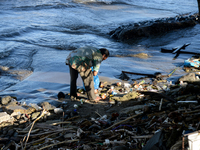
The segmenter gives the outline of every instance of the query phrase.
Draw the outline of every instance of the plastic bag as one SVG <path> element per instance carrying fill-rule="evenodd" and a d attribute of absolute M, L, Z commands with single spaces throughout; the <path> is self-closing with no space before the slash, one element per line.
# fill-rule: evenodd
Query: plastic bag
<path fill-rule="evenodd" d="M 100 81 L 98 75 L 94 76 L 93 75 L 94 85 L 94 89 L 98 89 L 99 87 Z M 83 82 L 83 88 L 85 91 L 85 87 Z M 93 72 L 93 67 L 91 67 L 91 68 Z"/>

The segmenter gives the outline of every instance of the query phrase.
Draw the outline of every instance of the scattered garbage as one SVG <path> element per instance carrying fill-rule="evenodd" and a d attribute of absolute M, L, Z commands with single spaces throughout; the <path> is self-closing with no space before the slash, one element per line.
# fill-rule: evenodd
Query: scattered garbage
<path fill-rule="evenodd" d="M 0 148 L 3 149 L 53 149 L 67 149 L 71 150 L 92 149 L 105 150 L 118 149 L 141 150 L 159 149 L 174 150 L 195 150 L 199 149 L 200 137 L 200 116 L 200 95 L 199 91 L 200 87 L 200 80 L 196 77 L 200 75 L 199 71 L 196 72 L 191 72 L 179 78 L 176 83 L 167 80 L 168 76 L 153 76 L 151 79 L 147 78 L 140 79 L 129 82 L 121 80 L 114 83 L 104 82 L 100 82 L 99 86 L 95 94 L 103 99 L 97 103 L 87 100 L 87 96 L 83 89 L 77 89 L 80 98 L 72 100 L 68 97 L 69 93 L 59 92 L 56 106 L 47 102 L 43 102 L 39 104 L 27 104 L 24 98 L 20 104 L 16 97 L 6 96 L 0 98 Z"/>

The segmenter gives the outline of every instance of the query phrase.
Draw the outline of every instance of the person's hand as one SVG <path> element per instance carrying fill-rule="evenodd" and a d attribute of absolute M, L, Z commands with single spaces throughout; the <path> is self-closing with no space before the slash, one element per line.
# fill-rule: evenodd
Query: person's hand
<path fill-rule="evenodd" d="M 97 71 L 93 71 L 93 76 L 96 76 L 98 72 Z"/>

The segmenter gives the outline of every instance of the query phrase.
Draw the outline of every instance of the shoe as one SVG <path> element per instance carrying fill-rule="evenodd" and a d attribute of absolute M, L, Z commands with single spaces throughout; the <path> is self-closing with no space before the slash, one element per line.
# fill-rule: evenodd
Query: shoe
<path fill-rule="evenodd" d="M 76 97 L 72 96 L 70 97 L 71 101 L 76 101 Z"/>

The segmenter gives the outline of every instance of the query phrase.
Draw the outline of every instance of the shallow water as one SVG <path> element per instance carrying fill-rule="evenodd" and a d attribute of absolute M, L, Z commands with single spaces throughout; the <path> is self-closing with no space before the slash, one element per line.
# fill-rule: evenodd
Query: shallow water
<path fill-rule="evenodd" d="M 55 1 L 49 0 L 16 0 L 6 1 L 4 0 L 0 2 L 0 56 L 0 68 L 2 73 L 0 79 L 0 95 L 10 95 L 17 96 L 19 100 L 25 100 L 35 102 L 46 100 L 55 100 L 56 96 L 59 91 L 69 92 L 69 72 L 68 67 L 64 63 L 67 56 L 70 51 L 82 46 L 89 45 L 100 48 L 104 47 L 110 50 L 112 56 L 101 64 L 99 76 L 108 77 L 114 79 L 123 71 L 137 72 L 142 73 L 151 73 L 160 72 L 163 74 L 167 74 L 175 68 L 183 64 L 184 60 L 191 57 L 192 55 L 181 54 L 176 60 L 172 60 L 175 54 L 160 53 L 161 47 L 167 47 L 171 48 L 182 45 L 186 43 L 192 43 L 185 49 L 189 51 L 199 52 L 200 27 L 199 25 L 189 28 L 171 32 L 167 34 L 157 37 L 145 39 L 131 45 L 111 39 L 108 33 L 120 26 L 135 23 L 146 20 L 154 20 L 160 18 L 174 17 L 180 14 L 192 14 L 197 12 L 197 0 L 188 1 L 180 0 L 175 1 L 173 0 L 117 0 L 100 0 L 96 1 L 78 0 L 71 1 L 67 0 L 59 0 Z M 145 59 L 130 57 L 125 57 L 137 53 L 147 53 L 150 57 Z M 174 73 L 174 77 L 184 74 L 184 71 L 180 68 Z M 79 78 L 79 86 L 82 86 L 82 82 Z M 118 57 L 115 55 L 123 55 L 124 57 Z M 133 79 L 138 76 L 132 76 Z"/>

